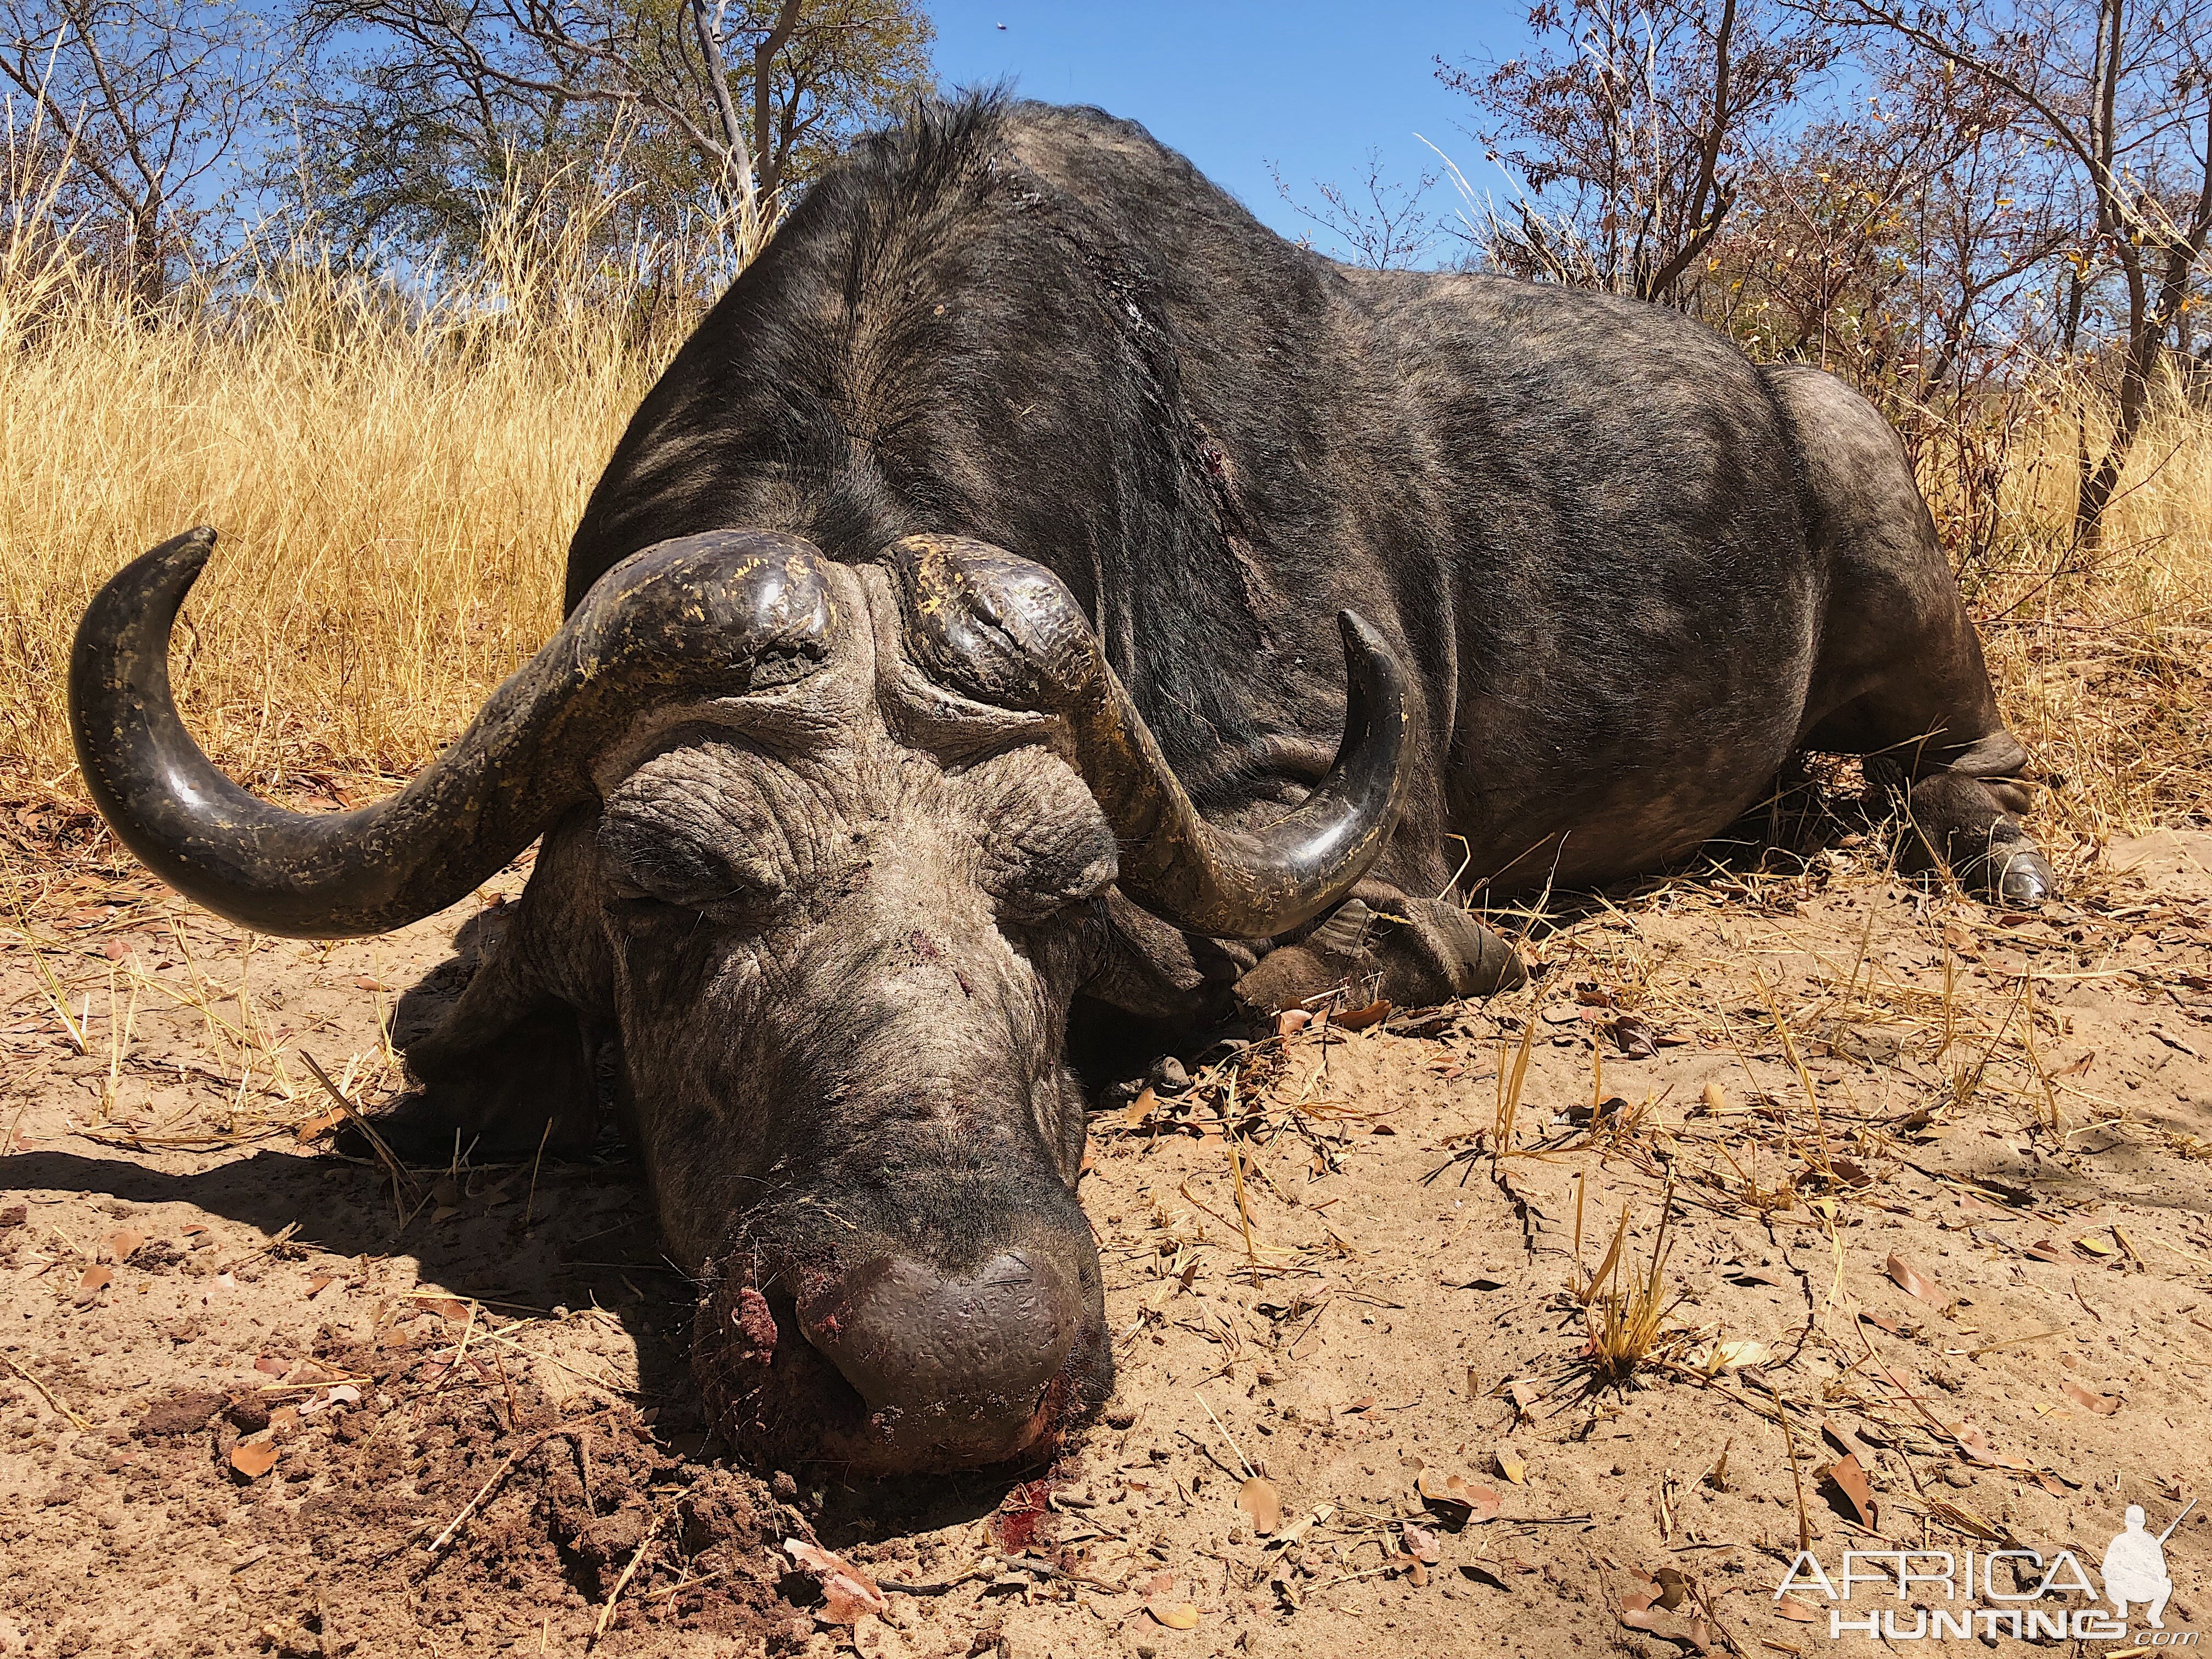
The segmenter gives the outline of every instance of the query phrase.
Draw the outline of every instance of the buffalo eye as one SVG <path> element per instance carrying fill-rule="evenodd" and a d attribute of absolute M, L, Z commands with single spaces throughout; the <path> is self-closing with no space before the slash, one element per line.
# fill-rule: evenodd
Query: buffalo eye
<path fill-rule="evenodd" d="M 597 840 L 611 900 L 623 909 L 641 918 L 661 908 L 699 914 L 720 920 L 738 921 L 771 908 L 782 896 L 785 884 L 780 871 L 767 860 L 732 854 L 712 839 L 688 831 L 696 826 L 672 825 L 645 814 L 616 811 L 603 817 Z"/>
<path fill-rule="evenodd" d="M 997 860 L 989 884 L 1003 919 L 1017 927 L 1039 926 L 1067 907 L 1093 899 L 1113 884 L 1119 870 L 1111 833 L 1069 834 L 1065 826 L 1054 826 L 1050 834 L 1017 834 L 1012 854 Z"/>

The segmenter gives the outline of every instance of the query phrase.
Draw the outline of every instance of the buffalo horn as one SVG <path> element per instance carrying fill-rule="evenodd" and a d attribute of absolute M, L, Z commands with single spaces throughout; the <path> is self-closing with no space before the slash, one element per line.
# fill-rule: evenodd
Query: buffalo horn
<path fill-rule="evenodd" d="M 636 554 L 601 578 L 534 658 L 495 690 L 467 731 L 397 794 L 359 811 L 306 815 L 276 808 L 244 791 L 210 762 L 179 722 L 168 678 L 168 639 L 175 617 L 212 550 L 216 533 L 203 526 L 163 543 L 122 570 L 95 596 L 79 627 L 70 665 L 69 703 L 76 753 L 91 797 L 122 842 L 165 882 L 209 908 L 255 931 L 317 939 L 377 933 L 429 915 L 461 898 L 505 864 L 568 806 L 595 795 L 592 760 L 653 703 L 678 698 L 735 696 L 808 672 L 825 654 L 832 611 L 820 553 L 793 538 L 759 532 L 716 532 L 663 543 Z"/>
<path fill-rule="evenodd" d="M 1346 660 L 1347 702 L 1344 734 L 1333 767 L 1302 804 L 1276 823 L 1252 831 L 1208 824 L 1179 781 L 1073 598 L 1051 571 L 982 542 L 926 535 L 896 542 L 877 556 L 900 574 L 909 650 L 933 677 L 986 702 L 1059 714 L 1066 722 L 1078 768 L 1117 834 L 1121 892 L 1184 931 L 1215 938 L 1269 938 L 1287 931 L 1340 901 L 1379 856 L 1394 826 L 1410 762 L 1405 670 L 1373 625 L 1349 610 L 1338 614 Z"/>

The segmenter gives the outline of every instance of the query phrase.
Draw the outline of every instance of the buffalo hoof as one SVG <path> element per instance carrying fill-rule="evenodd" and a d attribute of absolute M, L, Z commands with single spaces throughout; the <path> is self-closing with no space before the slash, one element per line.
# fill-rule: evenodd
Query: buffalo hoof
<path fill-rule="evenodd" d="M 2033 910 L 2057 896 L 2060 884 L 2051 865 L 2024 832 L 2008 820 L 2000 820 L 1990 831 L 1987 850 L 1969 860 L 1956 872 L 1962 885 L 1985 901 L 2014 910 Z"/>
<path fill-rule="evenodd" d="M 2014 909 L 2033 910 L 2057 894 L 2058 885 L 2054 871 L 2039 852 L 2031 849 L 2008 856 L 1996 880 L 1994 896 L 2005 906 Z"/>
<path fill-rule="evenodd" d="M 1524 959 L 1508 940 L 1453 904 L 1430 901 L 1427 912 L 1442 940 L 1455 996 L 1485 998 L 1525 985 L 1528 975 Z"/>

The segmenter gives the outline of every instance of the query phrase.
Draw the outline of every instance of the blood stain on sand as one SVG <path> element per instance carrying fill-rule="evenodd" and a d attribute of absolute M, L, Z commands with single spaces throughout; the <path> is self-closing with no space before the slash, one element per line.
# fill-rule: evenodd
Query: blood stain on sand
<path fill-rule="evenodd" d="M 989 1532 L 996 1546 L 1009 1553 L 1021 1553 L 1050 1540 L 1047 1535 L 1052 1518 L 1048 1501 L 1054 1485 L 1050 1480 L 1042 1479 L 1018 1484 L 1010 1491 L 989 1519 Z"/>

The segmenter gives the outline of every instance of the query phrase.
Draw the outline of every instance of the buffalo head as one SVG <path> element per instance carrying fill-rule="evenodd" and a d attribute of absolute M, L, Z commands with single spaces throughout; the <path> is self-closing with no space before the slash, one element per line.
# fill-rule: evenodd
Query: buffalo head
<path fill-rule="evenodd" d="M 1112 986 L 1134 939 L 1269 937 L 1339 900 L 1379 852 L 1403 783 L 1405 693 L 1398 663 L 1364 622 L 1341 617 L 1351 692 L 1337 766 L 1295 812 L 1259 830 L 1225 830 L 1200 817 L 1066 588 L 1045 569 L 975 541 L 912 537 L 850 566 L 776 532 L 715 532 L 652 546 L 610 572 L 454 744 L 396 796 L 362 811 L 315 817 L 272 808 L 217 773 L 179 724 L 167 684 L 167 632 L 215 538 L 198 530 L 154 550 L 113 579 L 86 614 L 71 665 L 71 714 L 85 780 L 120 839 L 174 888 L 249 928 L 312 938 L 372 933 L 427 915 L 465 896 L 542 833 L 544 844 L 505 936 L 439 1030 L 409 1052 L 429 1082 L 483 1082 L 545 1124 L 562 1066 L 589 1077 L 590 1051 L 541 1041 L 550 1017 L 618 1042 L 617 1091 L 672 1251 L 702 1283 L 694 1369 L 725 1438 L 766 1462 L 830 1459 L 860 1471 L 956 1468 L 1048 1449 L 1105 1399 L 1112 1381 L 1097 1257 L 1074 1192 L 1085 1135 L 1082 1097 L 1061 1057 L 1072 999 Z"/>

